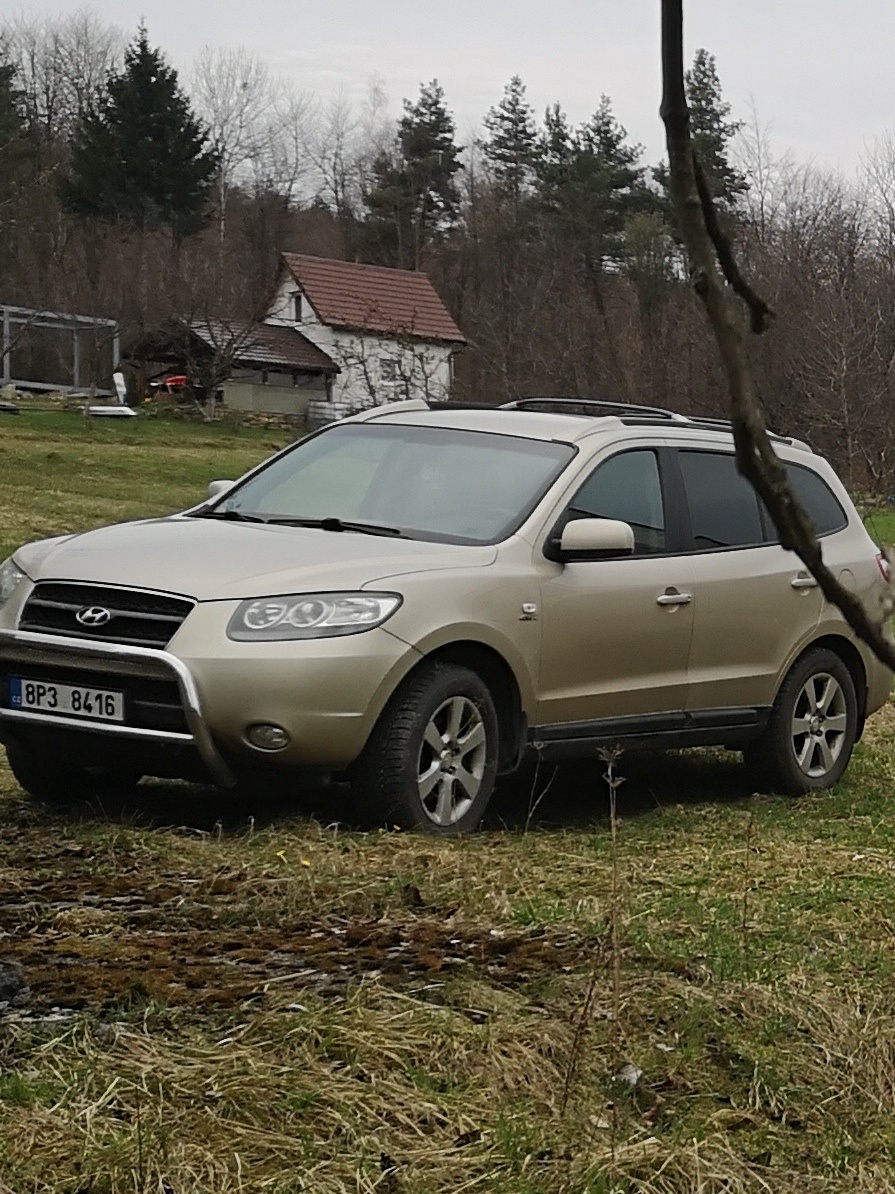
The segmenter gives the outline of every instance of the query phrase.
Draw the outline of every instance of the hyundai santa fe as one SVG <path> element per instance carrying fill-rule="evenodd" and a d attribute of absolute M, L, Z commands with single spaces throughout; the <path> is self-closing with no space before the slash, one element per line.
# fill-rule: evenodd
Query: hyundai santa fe
<path fill-rule="evenodd" d="M 513 771 L 532 750 L 547 760 L 593 755 L 606 746 L 659 748 L 717 744 L 742 751 L 769 789 L 795 794 L 829 786 L 841 776 L 867 717 L 887 699 L 893 676 L 854 635 L 795 555 L 781 548 L 764 506 L 737 472 L 730 426 L 655 409 L 601 403 L 528 400 L 495 409 L 406 402 L 372 409 L 321 430 L 282 451 L 235 482 L 212 482 L 206 502 L 184 512 L 26 544 L 0 567 L 0 733 L 13 773 L 26 791 L 43 798 L 87 795 L 135 784 L 144 775 L 196 778 L 228 788 L 244 778 L 335 773 L 348 777 L 360 810 L 375 822 L 455 835 L 477 826 L 500 774 Z M 886 595 L 885 564 L 831 467 L 799 441 L 773 436 L 773 446 L 814 523 L 828 568 L 877 616 Z"/>

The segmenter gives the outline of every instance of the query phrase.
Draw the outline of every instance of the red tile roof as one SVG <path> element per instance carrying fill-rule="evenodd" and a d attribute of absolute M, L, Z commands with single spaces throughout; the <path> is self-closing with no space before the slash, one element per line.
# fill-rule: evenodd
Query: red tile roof
<path fill-rule="evenodd" d="M 330 357 L 298 331 L 288 326 L 261 324 L 224 325 L 215 321 L 190 323 L 191 331 L 212 349 L 234 344 L 234 364 L 277 367 L 299 371 L 338 373 L 339 369 Z"/>
<path fill-rule="evenodd" d="M 314 256 L 283 253 L 282 260 L 323 323 L 334 327 L 390 334 L 411 335 L 420 339 L 463 344 L 465 339 L 425 274 L 420 272 L 394 269 Z"/>

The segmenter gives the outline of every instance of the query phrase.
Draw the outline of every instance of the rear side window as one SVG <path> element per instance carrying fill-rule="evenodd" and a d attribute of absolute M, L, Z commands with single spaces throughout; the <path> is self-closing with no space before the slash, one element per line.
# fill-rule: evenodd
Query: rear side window
<path fill-rule="evenodd" d="M 599 465 L 576 493 L 567 511 L 569 518 L 595 517 L 620 520 L 631 525 L 634 534 L 636 554 L 665 551 L 665 518 L 657 459 L 654 451 L 636 450 L 613 456 Z"/>
<path fill-rule="evenodd" d="M 757 497 L 750 484 L 737 472 L 734 455 L 700 451 L 682 451 L 678 454 L 690 515 L 692 538 L 692 549 L 697 551 L 760 545 L 766 542 Z"/>
<path fill-rule="evenodd" d="M 840 530 L 847 525 L 847 517 L 840 503 L 823 479 L 810 469 L 798 465 L 786 464 L 786 472 L 791 485 L 797 496 L 804 506 L 814 526 L 815 534 L 819 536 Z"/>

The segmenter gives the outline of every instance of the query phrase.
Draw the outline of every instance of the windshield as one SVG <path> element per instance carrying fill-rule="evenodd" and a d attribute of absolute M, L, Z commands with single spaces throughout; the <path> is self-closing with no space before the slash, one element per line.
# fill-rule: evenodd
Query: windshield
<path fill-rule="evenodd" d="M 232 492 L 213 509 L 215 517 L 324 521 L 324 529 L 354 530 L 349 523 L 392 528 L 408 537 L 474 543 L 496 542 L 516 529 L 575 452 L 569 445 L 498 434 L 396 425 L 338 425 L 302 442 Z"/>

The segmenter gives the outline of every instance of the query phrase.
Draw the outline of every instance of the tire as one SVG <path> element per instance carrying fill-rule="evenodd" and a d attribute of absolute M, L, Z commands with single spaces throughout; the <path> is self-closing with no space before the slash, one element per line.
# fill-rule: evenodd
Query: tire
<path fill-rule="evenodd" d="M 124 795 L 135 789 L 143 775 L 139 771 L 122 767 L 108 768 L 92 768 L 67 762 L 64 758 L 42 756 L 34 746 L 30 751 L 11 744 L 6 747 L 9 767 L 20 786 L 33 797 L 44 802 L 61 804 L 105 795 Z"/>
<path fill-rule="evenodd" d="M 767 727 L 761 739 L 744 751 L 746 762 L 759 785 L 781 794 L 796 795 L 827 788 L 839 780 L 848 764 L 857 735 L 858 713 L 855 686 L 848 669 L 839 657 L 830 650 L 819 648 L 808 651 L 794 664 L 781 686 Z"/>
<path fill-rule="evenodd" d="M 479 675 L 462 666 L 434 662 L 417 670 L 398 688 L 381 715 L 362 754 L 349 772 L 356 811 L 365 823 L 417 830 L 441 836 L 456 836 L 474 830 L 483 816 L 494 787 L 498 756 L 498 722 L 493 699 Z"/>

